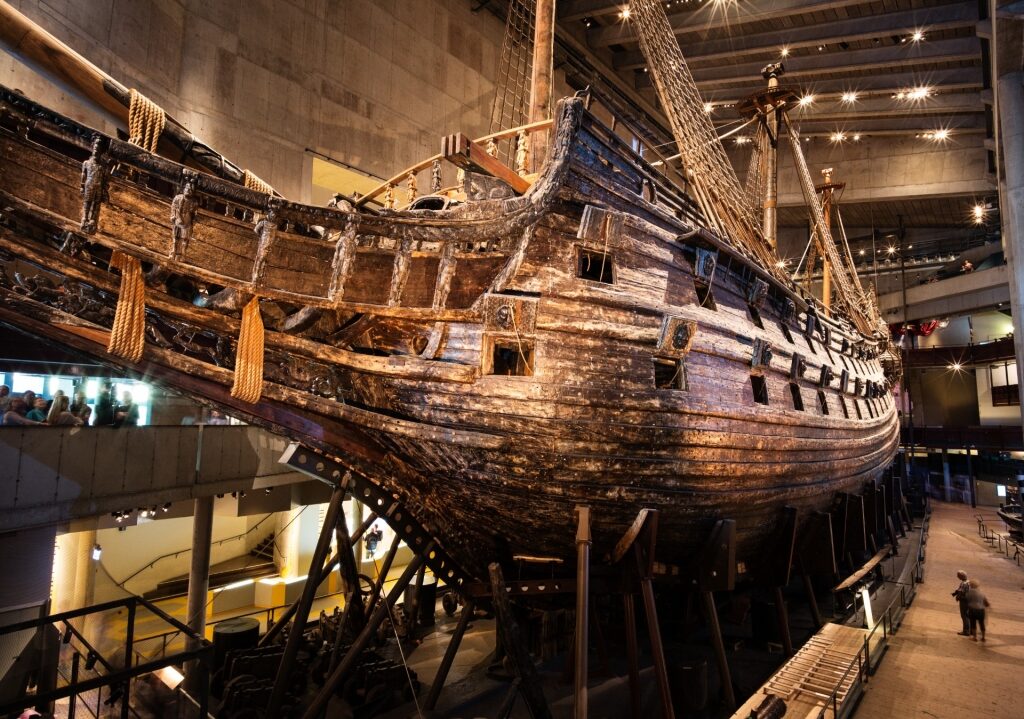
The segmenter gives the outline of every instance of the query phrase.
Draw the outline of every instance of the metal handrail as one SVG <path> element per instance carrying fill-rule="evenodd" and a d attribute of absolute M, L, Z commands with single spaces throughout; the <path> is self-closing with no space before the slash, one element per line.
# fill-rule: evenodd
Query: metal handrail
<path fill-rule="evenodd" d="M 122 589 L 124 589 L 124 585 L 143 572 L 154 567 L 155 564 L 165 559 L 178 556 L 192 551 L 192 547 L 188 547 L 174 552 L 167 553 L 156 558 L 130 575 L 125 579 L 120 581 L 114 580 L 115 584 Z M 272 517 L 276 513 L 269 513 L 255 525 L 243 533 L 212 542 L 211 546 L 219 546 L 225 543 L 243 538 L 254 531 L 266 521 Z"/>

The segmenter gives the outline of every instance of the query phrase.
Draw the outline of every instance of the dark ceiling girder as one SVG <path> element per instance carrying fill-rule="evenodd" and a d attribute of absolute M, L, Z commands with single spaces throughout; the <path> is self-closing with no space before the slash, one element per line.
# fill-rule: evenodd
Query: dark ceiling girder
<path fill-rule="evenodd" d="M 897 35 L 904 36 L 916 30 L 934 31 L 974 26 L 978 19 L 977 2 L 966 2 L 918 10 L 911 10 L 817 24 L 788 30 L 748 34 L 707 41 L 696 40 L 684 46 L 684 55 L 692 66 L 713 60 L 733 58 L 749 54 L 763 54 L 766 61 L 778 59 L 779 48 L 786 46 L 792 49 L 825 45 Z M 612 63 L 617 70 L 642 68 L 647 61 L 639 50 L 616 52 Z"/>
<path fill-rule="evenodd" d="M 913 46 L 904 45 L 791 58 L 787 65 L 786 79 L 789 84 L 794 84 L 793 80 L 822 73 L 853 73 L 870 71 L 874 73 L 903 69 L 910 66 L 944 62 L 980 60 L 981 54 L 980 40 L 974 37 L 935 41 Z M 758 79 L 764 62 L 748 62 L 735 65 L 693 69 L 692 74 L 702 92 L 709 88 L 737 84 L 750 84 Z M 647 73 L 637 73 L 637 87 L 645 87 L 652 83 Z"/>
<path fill-rule="evenodd" d="M 746 0 L 740 3 L 707 2 L 691 10 L 669 15 L 669 20 L 676 34 L 707 31 L 741 23 L 753 23 L 805 13 L 814 13 L 846 7 L 871 4 L 870 0 Z M 588 34 L 588 43 L 594 47 L 625 43 L 636 42 L 635 32 L 629 22 L 618 22 L 608 26 L 591 30 Z M 622 0 L 617 3 L 603 3 L 603 12 L 589 12 L 591 16 L 618 12 L 620 7 L 627 3 Z M 560 14 L 559 18 L 583 17 L 571 12 L 569 7 L 564 15 Z M 591 7 L 596 3 L 591 3 L 586 6 Z"/>

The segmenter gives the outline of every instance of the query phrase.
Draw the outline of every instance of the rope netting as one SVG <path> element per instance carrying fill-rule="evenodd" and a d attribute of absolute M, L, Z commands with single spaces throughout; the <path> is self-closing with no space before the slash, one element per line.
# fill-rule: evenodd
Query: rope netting
<path fill-rule="evenodd" d="M 489 134 L 527 124 L 528 105 L 530 100 L 535 8 L 535 0 L 510 0 L 500 60 L 496 77 L 495 95 L 492 105 L 489 128 Z M 499 143 L 498 155 L 507 165 L 512 163 L 516 149 L 515 138 Z"/>

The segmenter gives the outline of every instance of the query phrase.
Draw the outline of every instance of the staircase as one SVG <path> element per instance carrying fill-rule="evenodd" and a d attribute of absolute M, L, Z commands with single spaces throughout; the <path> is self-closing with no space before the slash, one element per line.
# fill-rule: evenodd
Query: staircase
<path fill-rule="evenodd" d="M 272 533 L 257 544 L 248 554 L 219 564 L 212 567 L 209 580 L 209 589 L 213 590 L 246 579 L 256 579 L 269 576 L 275 576 L 278 572 L 273 560 L 274 541 L 275 535 Z M 188 590 L 188 576 L 184 575 L 162 581 L 153 589 L 143 595 L 148 600 L 156 600 L 185 595 Z"/>

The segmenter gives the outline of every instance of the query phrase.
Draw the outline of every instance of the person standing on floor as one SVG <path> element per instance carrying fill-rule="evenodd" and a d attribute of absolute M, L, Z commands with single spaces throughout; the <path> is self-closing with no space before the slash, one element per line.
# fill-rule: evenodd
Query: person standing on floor
<path fill-rule="evenodd" d="M 980 583 L 976 578 L 969 580 L 969 588 L 967 595 L 968 610 L 970 622 L 970 630 L 972 641 L 977 641 L 977 630 L 980 628 L 982 642 L 986 641 L 986 626 L 985 622 L 986 616 L 986 609 L 990 606 L 990 602 L 980 589 Z"/>
<path fill-rule="evenodd" d="M 139 415 L 139 410 L 137 405 L 133 402 L 133 398 L 130 392 L 126 391 L 123 394 L 123 403 L 116 408 L 114 416 L 114 427 L 134 427 L 138 425 Z"/>
<path fill-rule="evenodd" d="M 965 572 L 961 570 L 956 573 L 959 583 L 952 595 L 958 602 L 962 624 L 962 630 L 958 634 L 961 636 L 970 636 L 970 631 L 969 618 L 967 598 L 967 594 L 970 588 L 967 576 Z"/>

